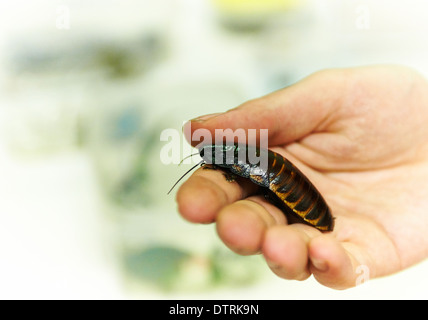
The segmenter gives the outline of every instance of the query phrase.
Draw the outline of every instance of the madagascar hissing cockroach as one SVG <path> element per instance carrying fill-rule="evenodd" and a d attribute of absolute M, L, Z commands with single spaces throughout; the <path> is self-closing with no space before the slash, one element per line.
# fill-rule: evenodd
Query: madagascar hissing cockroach
<path fill-rule="evenodd" d="M 183 175 L 173 187 L 189 172 L 198 165 L 205 163 L 212 165 L 213 168 L 222 168 L 229 180 L 233 180 L 233 174 L 248 179 L 252 182 L 260 186 L 262 193 L 285 213 L 297 217 L 299 221 L 312 226 L 322 231 L 332 231 L 334 227 L 334 219 L 331 214 L 329 207 L 320 193 L 304 174 L 289 161 L 279 154 L 270 150 L 247 145 L 234 143 L 236 144 L 218 144 L 202 146 L 199 150 L 199 154 L 203 160 Z M 260 161 L 253 163 L 247 160 L 252 156 L 252 159 L 262 159 L 263 155 L 267 160 L 267 164 L 266 168 L 260 165 Z M 241 157 L 244 153 L 247 157 Z"/>

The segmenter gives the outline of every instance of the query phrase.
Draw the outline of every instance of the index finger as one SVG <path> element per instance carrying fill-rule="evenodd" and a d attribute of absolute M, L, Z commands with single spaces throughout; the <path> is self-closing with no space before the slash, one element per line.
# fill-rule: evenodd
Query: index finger
<path fill-rule="evenodd" d="M 345 73 L 339 70 L 328 70 L 318 72 L 300 81 L 293 85 L 277 91 L 260 98 L 248 101 L 239 106 L 224 113 L 207 115 L 194 119 L 185 124 L 185 128 L 191 130 L 184 130 L 187 139 L 194 147 L 200 141 L 193 141 L 195 130 L 204 129 L 209 131 L 213 138 L 217 130 L 226 130 L 231 129 L 230 134 L 234 135 L 237 129 L 246 131 L 254 129 L 259 136 L 261 130 L 268 129 L 268 140 L 270 146 L 287 144 L 300 139 L 313 132 L 321 132 L 326 130 L 329 117 L 333 114 L 336 107 L 341 105 L 340 101 L 343 91 Z M 262 137 L 256 136 L 257 142 Z"/>

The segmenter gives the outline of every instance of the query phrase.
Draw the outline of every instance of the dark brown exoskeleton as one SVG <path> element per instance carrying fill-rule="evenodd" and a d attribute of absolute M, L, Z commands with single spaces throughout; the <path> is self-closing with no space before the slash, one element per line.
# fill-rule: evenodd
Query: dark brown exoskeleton
<path fill-rule="evenodd" d="M 334 227 L 334 219 L 326 202 L 320 193 L 304 174 L 289 161 L 278 153 L 268 150 L 242 144 L 220 144 L 216 145 L 205 145 L 199 149 L 199 153 L 203 160 L 201 163 L 211 164 L 214 168 L 219 167 L 226 171 L 226 177 L 230 180 L 231 176 L 229 173 L 245 178 L 262 187 L 261 189 L 273 203 L 281 209 L 284 213 L 292 215 L 302 222 L 312 226 L 322 231 L 332 231 Z M 262 167 L 262 161 L 248 161 L 249 158 L 254 159 L 268 159 Z"/>

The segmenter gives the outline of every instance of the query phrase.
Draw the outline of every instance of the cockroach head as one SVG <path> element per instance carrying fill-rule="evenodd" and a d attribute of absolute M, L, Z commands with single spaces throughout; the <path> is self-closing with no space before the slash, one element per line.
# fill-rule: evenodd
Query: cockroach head
<path fill-rule="evenodd" d="M 239 149 L 240 151 L 240 146 L 236 144 L 216 144 L 212 145 L 205 145 L 199 148 L 199 154 L 204 160 L 207 164 L 212 164 L 224 167 L 235 163 L 238 153 Z"/>

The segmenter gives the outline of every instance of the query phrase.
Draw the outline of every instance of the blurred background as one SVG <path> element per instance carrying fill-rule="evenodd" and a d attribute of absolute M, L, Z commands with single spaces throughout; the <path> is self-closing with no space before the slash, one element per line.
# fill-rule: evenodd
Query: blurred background
<path fill-rule="evenodd" d="M 382 63 L 397 63 L 412 66 L 428 76 L 427 39 L 428 24 L 423 16 L 428 8 L 426 1 L 292 0 L 121 0 L 68 0 L 6 1 L 0 0 L 0 298 L 156 299 L 161 298 L 235 299 L 372 298 L 428 298 L 427 261 L 398 274 L 370 282 L 357 288 L 339 292 L 322 287 L 312 278 L 304 282 L 284 281 L 271 274 L 261 257 L 241 257 L 230 252 L 217 238 L 213 225 L 192 225 L 181 219 L 177 213 L 173 194 L 166 196 L 167 191 L 190 166 L 165 165 L 160 160 L 160 150 L 166 143 L 160 140 L 160 132 L 167 128 L 181 129 L 183 122 L 202 114 L 225 111 L 246 101 L 286 86 L 320 69 Z"/>

